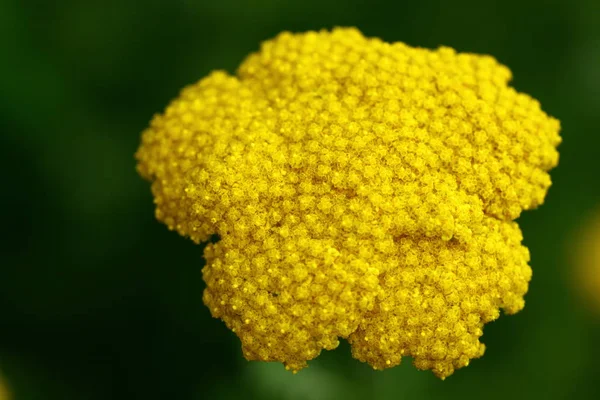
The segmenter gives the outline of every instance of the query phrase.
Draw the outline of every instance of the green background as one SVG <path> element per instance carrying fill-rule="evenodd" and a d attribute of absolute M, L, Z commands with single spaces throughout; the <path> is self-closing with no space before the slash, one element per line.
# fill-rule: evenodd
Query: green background
<path fill-rule="evenodd" d="M 358 399 L 447 398 L 474 399 L 600 399 L 600 327 L 578 292 L 572 259 L 578 232 L 594 208 L 600 205 L 600 3 L 596 0 L 562 1 L 507 0 L 496 3 L 477 0 L 388 2 L 315 0 L 199 1 L 55 1 L 41 2 L 0 0 L 0 201 L 2 236 L 0 279 L 0 369 L 16 399 Z M 294 376 L 278 365 L 244 361 L 237 338 L 202 305 L 202 249 L 155 222 L 149 184 L 136 175 L 134 156 L 143 128 L 182 88 L 217 68 L 233 72 L 247 54 L 282 30 L 300 31 L 355 25 L 367 35 L 423 47 L 453 46 L 456 50 L 491 54 L 514 71 L 513 86 L 539 99 L 545 111 L 562 120 L 561 166 L 552 172 L 553 184 L 545 205 L 520 217 L 526 244 L 531 249 L 534 274 L 524 311 L 512 317 L 505 316 L 485 327 L 486 355 L 443 382 L 428 372 L 415 371 L 408 360 L 394 369 L 378 372 L 352 358 L 346 344 L 310 363 L 310 367 Z"/>

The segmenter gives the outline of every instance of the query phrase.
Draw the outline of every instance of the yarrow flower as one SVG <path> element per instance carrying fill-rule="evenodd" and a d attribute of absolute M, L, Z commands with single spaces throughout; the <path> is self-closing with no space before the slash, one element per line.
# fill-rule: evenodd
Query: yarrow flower
<path fill-rule="evenodd" d="M 10 393 L 4 380 L 1 374 L 0 375 L 0 400 L 10 400 L 11 398 Z"/>
<path fill-rule="evenodd" d="M 577 250 L 574 253 L 573 263 L 576 267 L 575 279 L 573 281 L 573 288 L 580 294 L 580 299 L 596 316 L 600 316 L 600 209 L 597 209 L 587 218 L 585 223 L 570 244 L 571 249 Z"/>
<path fill-rule="evenodd" d="M 244 61 L 235 76 L 219 71 L 186 88 L 145 130 L 137 156 L 139 173 L 151 182 L 158 220 L 199 244 L 218 234 L 219 242 L 205 246 L 204 302 L 214 317 L 220 318 L 241 340 L 244 356 L 250 360 L 279 361 L 295 373 L 323 350 L 337 348 L 340 337 L 350 341 L 353 356 L 379 370 L 400 364 L 402 356 L 411 356 L 417 369 L 429 369 L 443 379 L 485 352 L 480 339 L 484 324 L 498 318 L 501 308 L 509 315 L 522 309 L 531 274 L 528 249 L 521 245 L 522 234 L 514 218 L 541 204 L 551 183 L 548 171 L 558 163 L 559 122 L 545 114 L 536 100 L 507 86 L 512 73 L 490 56 L 460 53 L 446 47 L 430 50 L 364 37 L 357 29 L 335 29 L 331 32 L 282 33 Z"/>

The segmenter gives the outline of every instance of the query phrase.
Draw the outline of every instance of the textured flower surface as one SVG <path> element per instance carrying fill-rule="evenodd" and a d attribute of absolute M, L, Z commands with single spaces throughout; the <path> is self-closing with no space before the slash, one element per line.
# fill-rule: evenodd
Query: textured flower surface
<path fill-rule="evenodd" d="M 221 240 L 205 247 L 204 303 L 240 337 L 244 354 L 248 360 L 279 361 L 295 372 L 325 349 L 334 349 L 343 337 L 351 343 L 353 356 L 379 370 L 399 364 L 403 355 L 413 357 L 415 366 L 444 378 L 484 353 L 484 345 L 479 341 L 484 324 L 497 318 L 502 308 L 509 315 L 522 309 L 531 274 L 528 250 L 521 245 L 522 233 L 514 221 L 522 211 L 541 205 L 551 182 L 547 172 L 558 163 L 559 122 L 545 114 L 536 100 L 507 86 L 512 73 L 489 56 L 458 53 L 446 46 L 433 51 L 364 37 L 358 30 L 341 28 L 330 31 L 280 34 L 243 62 L 235 77 L 219 71 L 186 88 L 145 130 L 137 156 L 139 173 L 152 182 L 158 220 L 199 244 L 216 233 Z"/>

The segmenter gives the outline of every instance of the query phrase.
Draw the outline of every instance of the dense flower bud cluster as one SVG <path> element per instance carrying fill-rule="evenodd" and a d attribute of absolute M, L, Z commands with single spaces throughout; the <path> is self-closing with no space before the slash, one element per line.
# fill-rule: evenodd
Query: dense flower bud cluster
<path fill-rule="evenodd" d="M 449 48 L 430 50 L 368 38 L 353 28 L 298 34 L 283 33 L 246 59 L 235 77 L 219 71 L 184 89 L 162 114 L 155 117 L 144 134 L 137 155 L 139 173 L 152 182 L 158 220 L 198 243 L 217 233 L 221 241 L 206 247 L 204 303 L 241 338 L 244 354 L 250 360 L 279 361 L 295 372 L 325 349 L 334 349 L 343 337 L 351 342 L 354 356 L 378 369 L 398 365 L 403 354 L 413 356 L 416 366 L 444 377 L 483 354 L 484 346 L 479 341 L 484 324 L 498 317 L 500 308 L 511 314 L 522 309 L 531 274 L 528 250 L 521 245 L 522 234 L 514 220 L 522 211 L 541 205 L 551 182 L 547 172 L 558 163 L 559 122 L 545 114 L 536 100 L 507 86 L 512 73 L 489 56 L 457 53 Z"/>

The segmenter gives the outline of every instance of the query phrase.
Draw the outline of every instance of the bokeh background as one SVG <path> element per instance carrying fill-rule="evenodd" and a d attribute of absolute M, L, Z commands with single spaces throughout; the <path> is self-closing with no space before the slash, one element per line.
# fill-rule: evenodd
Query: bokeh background
<path fill-rule="evenodd" d="M 579 289 L 577 251 L 586 223 L 600 205 L 600 3 L 596 0 L 413 1 L 259 0 L 254 1 L 130 0 L 0 1 L 0 210 L 2 230 L 0 264 L 0 378 L 14 399 L 330 399 L 458 398 L 463 399 L 600 399 L 600 319 Z M 525 213 L 519 220 L 532 255 L 533 279 L 523 312 L 486 325 L 483 341 L 489 346 L 485 356 L 443 382 L 428 372 L 416 371 L 407 359 L 397 368 L 378 372 L 352 358 L 346 344 L 310 363 L 310 367 L 293 376 L 280 365 L 245 362 L 237 338 L 202 305 L 202 249 L 155 222 L 149 184 L 136 175 L 134 155 L 143 127 L 184 87 L 217 68 L 233 72 L 247 54 L 282 30 L 300 31 L 355 25 L 367 35 L 424 47 L 451 46 L 459 50 L 491 54 L 513 70 L 515 88 L 539 98 L 545 111 L 562 121 L 561 163 L 552 173 L 554 184 L 543 208 Z"/>

